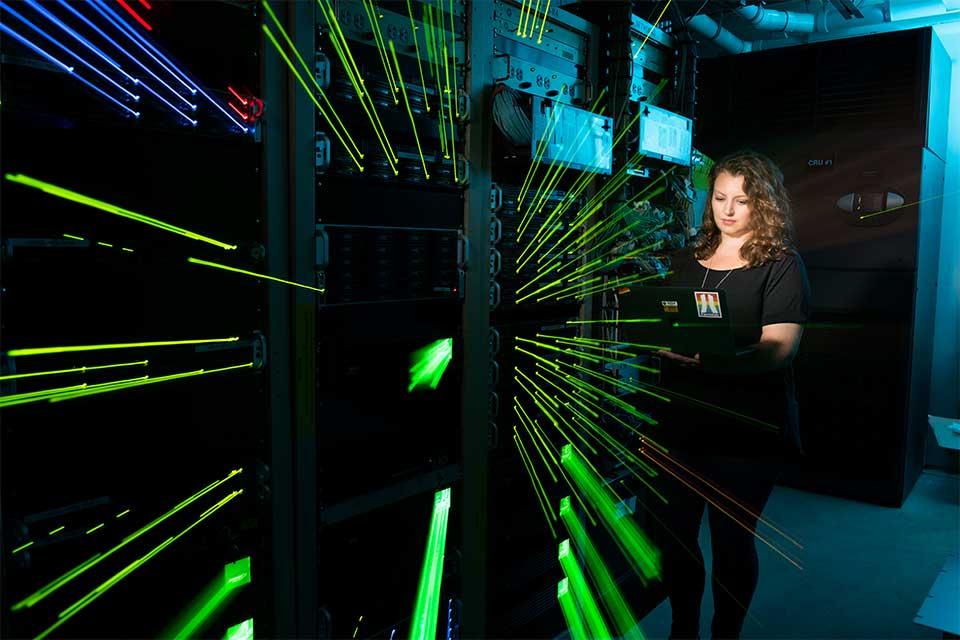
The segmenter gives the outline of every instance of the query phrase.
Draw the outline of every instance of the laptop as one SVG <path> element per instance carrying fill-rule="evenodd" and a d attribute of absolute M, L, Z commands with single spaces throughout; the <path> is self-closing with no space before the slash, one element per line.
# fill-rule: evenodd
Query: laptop
<path fill-rule="evenodd" d="M 737 351 L 724 290 L 704 290 L 687 287 L 640 287 L 620 296 L 620 329 L 624 340 L 630 342 L 667 346 L 674 352 L 686 355 L 701 354 L 724 355 L 735 355 Z"/>

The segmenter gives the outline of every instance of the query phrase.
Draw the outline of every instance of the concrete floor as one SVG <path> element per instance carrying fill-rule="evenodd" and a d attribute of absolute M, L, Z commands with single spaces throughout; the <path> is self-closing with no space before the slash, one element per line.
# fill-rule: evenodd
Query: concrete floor
<path fill-rule="evenodd" d="M 764 515 L 805 546 L 797 555 L 803 568 L 802 572 L 764 545 L 759 543 L 760 583 L 743 631 L 743 638 L 942 638 L 941 632 L 914 624 L 913 619 L 949 554 L 960 549 L 960 480 L 958 476 L 926 471 L 901 509 L 893 509 L 776 486 Z M 667 638 L 670 625 L 670 604 L 664 601 L 640 623 L 648 638 Z M 712 612 L 712 593 L 708 576 L 701 617 L 701 638 L 708 638 Z M 701 544 L 708 569 L 710 565 L 709 533 L 706 518 L 701 529 Z"/>

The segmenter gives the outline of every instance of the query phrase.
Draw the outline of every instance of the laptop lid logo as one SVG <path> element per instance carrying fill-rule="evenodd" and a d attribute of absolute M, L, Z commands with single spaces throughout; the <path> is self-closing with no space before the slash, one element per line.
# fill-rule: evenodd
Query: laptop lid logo
<path fill-rule="evenodd" d="M 665 313 L 679 313 L 678 302 L 673 300 L 662 300 L 661 302 L 662 308 Z"/>
<path fill-rule="evenodd" d="M 697 309 L 698 317 L 703 318 L 722 318 L 719 296 L 719 292 L 701 291 L 695 291 L 694 295 Z"/>

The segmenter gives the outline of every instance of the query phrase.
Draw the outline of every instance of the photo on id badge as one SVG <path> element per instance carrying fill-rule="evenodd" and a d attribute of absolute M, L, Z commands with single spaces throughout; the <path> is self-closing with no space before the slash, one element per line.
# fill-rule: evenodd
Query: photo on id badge
<path fill-rule="evenodd" d="M 695 291 L 694 293 L 697 309 L 698 317 L 703 318 L 722 318 L 722 314 L 720 304 L 718 292 L 700 291 Z"/>

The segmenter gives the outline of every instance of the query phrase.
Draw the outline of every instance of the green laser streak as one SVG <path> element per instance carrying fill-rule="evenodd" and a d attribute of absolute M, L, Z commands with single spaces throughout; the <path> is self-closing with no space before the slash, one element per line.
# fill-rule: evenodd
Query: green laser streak
<path fill-rule="evenodd" d="M 654 22 L 652 23 L 651 28 L 646 35 L 643 41 L 638 49 L 632 58 L 635 60 L 642 50 L 657 24 L 659 23 L 664 14 L 671 4 L 672 0 L 667 0 L 666 4 L 660 14 Z"/>
<path fill-rule="evenodd" d="M 448 62 L 448 51 L 445 43 L 443 46 L 443 54 L 446 82 L 446 91 L 448 104 L 447 107 L 447 112 L 450 128 L 450 145 L 453 171 L 455 183 L 459 183 L 459 179 L 457 175 L 457 162 L 455 142 L 455 132 L 453 118 L 453 103 L 450 73 Z M 454 76 L 453 80 L 456 81 L 456 69 L 454 69 Z"/>
<path fill-rule="evenodd" d="M 569 349 L 563 349 L 528 339 L 517 337 L 516 339 L 523 342 L 533 344 L 549 350 L 564 354 L 580 355 Z M 581 356 L 585 359 L 598 363 L 600 361 L 590 354 L 584 354 Z"/>
<path fill-rule="evenodd" d="M 516 396 L 514 396 L 515 406 L 519 409 L 519 413 L 522 414 L 521 424 L 527 432 L 532 444 L 540 457 L 548 473 L 555 484 L 559 481 L 542 450 L 540 444 L 538 444 L 534 422 Z M 545 442 L 543 447 L 552 458 L 553 455 Z M 555 464 L 560 465 L 554 458 Z"/>
<path fill-rule="evenodd" d="M 669 398 L 650 391 L 649 390 L 606 375 L 595 372 L 587 368 L 577 364 L 572 364 L 560 361 L 560 364 L 577 369 L 592 376 L 605 381 L 624 390 L 641 392 L 665 402 L 672 402 Z M 617 403 L 622 403 L 635 411 L 635 409 L 621 400 L 617 399 Z"/>
<path fill-rule="evenodd" d="M 130 509 L 126 509 L 126 510 L 122 512 L 115 515 L 115 518 L 119 519 L 120 518 L 126 515 L 130 512 Z"/>
<path fill-rule="evenodd" d="M 55 403 L 85 397 L 118 391 L 192 377 L 209 375 L 242 369 L 253 369 L 253 362 L 244 364 L 230 366 L 207 370 L 202 369 L 151 378 L 147 377 L 89 386 L 80 390 L 58 394 L 47 399 L 50 403 Z"/>
<path fill-rule="evenodd" d="M 251 582 L 250 558 L 246 557 L 235 562 L 227 564 L 216 578 L 198 595 L 176 623 L 162 637 L 170 637 L 179 640 L 197 637 L 214 615 L 225 607 L 227 601 L 241 588 Z"/>
<path fill-rule="evenodd" d="M 240 467 L 230 472 L 226 477 L 207 486 L 181 502 L 165 513 L 126 537 L 119 543 L 105 553 L 95 555 L 12 606 L 11 610 L 16 611 L 26 608 L 32 607 L 87 571 L 151 530 L 159 524 L 171 517 L 243 471 Z"/>
<path fill-rule="evenodd" d="M 637 284 L 653 279 L 660 279 L 664 278 L 673 272 L 669 271 L 662 274 L 654 274 L 647 276 L 631 276 L 622 279 L 618 277 L 608 283 L 589 288 L 579 292 L 575 292 L 563 295 L 556 298 L 559 300 L 569 297 L 580 296 L 584 296 L 615 288 Z M 546 297 L 537 300 L 547 299 L 557 294 L 551 293 Z"/>
<path fill-rule="evenodd" d="M 568 444 L 563 449 L 561 456 L 562 463 L 569 472 L 583 493 L 589 497 L 590 501 L 601 516 L 601 520 L 643 582 L 659 578 L 660 573 L 659 553 L 641 531 L 633 518 L 619 515 L 611 492 L 601 479 L 591 472 Z"/>
<path fill-rule="evenodd" d="M 571 552 L 569 538 L 560 542 L 558 556 L 560 563 L 572 589 L 574 597 L 582 612 L 590 638 L 614 638 L 606 624 L 581 568 Z"/>
<path fill-rule="evenodd" d="M 415 48 L 417 62 L 421 79 L 421 84 L 426 110 L 429 114 L 430 109 L 425 87 L 426 84 L 420 57 L 419 40 L 417 33 L 418 29 L 414 20 L 412 5 L 410 0 L 406 0 L 411 29 L 411 33 Z M 391 49 L 399 74 L 399 65 L 396 61 L 396 55 L 393 51 L 393 45 L 391 40 Z"/>
<path fill-rule="evenodd" d="M 387 47 L 381 32 L 377 15 L 377 11 L 373 4 L 372 0 L 361 0 L 373 33 L 378 54 L 384 69 L 388 82 L 388 86 L 395 105 L 399 103 L 399 99 L 397 94 L 398 84 L 391 65 L 387 56 Z"/>
<path fill-rule="evenodd" d="M 41 355 L 118 349 L 165 346 L 234 342 L 238 341 L 240 337 L 229 337 L 227 338 L 164 341 L 121 343 L 114 343 L 90 345 L 32 348 L 15 349 L 7 352 L 8 357 L 23 357 Z"/>
<path fill-rule="evenodd" d="M 12 182 L 37 189 L 45 193 L 115 215 L 192 239 L 210 244 L 226 250 L 235 250 L 238 246 L 224 243 L 142 214 L 137 213 L 103 201 L 21 174 L 13 174 L 7 173 L 4 178 Z"/>
<path fill-rule="evenodd" d="M 859 219 L 862 220 L 870 218 L 908 207 L 917 205 L 937 199 L 946 197 L 946 195 L 953 195 L 960 192 L 960 190 L 946 194 L 942 194 L 928 198 L 912 203 L 906 203 L 895 207 L 872 213 L 859 216 Z"/>
<path fill-rule="evenodd" d="M 519 213 L 522 209 L 522 204 L 536 174 L 548 145 L 549 140 L 563 110 L 563 103 L 557 103 L 552 110 L 550 118 L 545 126 L 535 151 L 529 168 L 522 184 L 517 199 L 516 208 Z M 518 240 L 522 235 L 533 216 L 533 209 L 528 209 L 521 220 L 518 230 Z"/>
<path fill-rule="evenodd" d="M 66 526 L 61 526 L 53 530 L 48 533 L 49 536 L 52 536 L 64 530 Z"/>
<path fill-rule="evenodd" d="M 442 37 L 440 34 L 441 27 L 434 26 L 433 8 L 430 4 L 426 4 L 428 30 L 428 34 L 431 38 L 430 44 L 433 51 L 433 57 L 434 75 L 437 85 L 437 95 L 439 99 L 440 113 L 438 120 L 438 127 L 440 132 L 441 144 L 441 151 L 445 159 L 450 157 L 446 137 L 446 131 L 443 118 L 442 82 L 440 70 L 440 52 L 438 40 Z"/>
<path fill-rule="evenodd" d="M 443 564 L 451 498 L 451 490 L 447 488 L 437 492 L 435 496 L 427 544 L 409 635 L 412 640 L 433 640 L 436 636 L 441 583 L 443 574 Z"/>
<path fill-rule="evenodd" d="M 662 322 L 662 318 L 629 318 L 631 319 L 608 320 L 600 320 L 566 321 L 566 324 L 609 324 L 632 323 L 658 323 Z"/>
<path fill-rule="evenodd" d="M 96 531 L 105 526 L 104 523 L 101 523 L 86 531 L 87 536 L 88 535 Z"/>
<path fill-rule="evenodd" d="M 250 618 L 230 627 L 229 627 L 223 639 L 224 640 L 254 640 L 254 618 Z"/>
<path fill-rule="evenodd" d="M 594 584 L 597 588 L 600 601 L 614 623 L 618 636 L 626 640 L 643 640 L 644 636 L 636 627 L 636 619 L 605 563 L 583 524 L 573 511 L 569 496 L 560 501 L 560 516 L 580 556 L 584 558 L 585 564 Z"/>
<path fill-rule="evenodd" d="M 457 65 L 456 52 L 456 32 L 454 7 L 453 0 L 449 0 L 450 30 L 451 37 L 450 46 L 450 53 L 453 59 L 453 76 L 455 82 L 456 80 L 456 69 Z M 460 117 L 459 110 L 459 100 L 454 100 L 454 110 L 458 118 Z"/>
<path fill-rule="evenodd" d="M 11 554 L 16 554 L 25 550 L 34 544 L 33 540 L 26 543 L 14 548 L 11 552 Z"/>
<path fill-rule="evenodd" d="M 521 450 L 517 435 L 514 435 L 513 440 L 521 459 L 521 461 L 530 479 L 533 486 L 536 498 L 545 517 L 545 520 L 553 538 L 556 539 L 556 533 L 546 508 L 546 503 L 540 494 L 542 485 L 538 491 L 537 483 L 539 483 L 539 479 L 535 477 L 534 473 L 525 457 L 525 453 Z M 514 429 L 516 433 L 516 427 Z"/>
<path fill-rule="evenodd" d="M 402 77 L 401 69 L 397 57 L 393 40 L 389 40 L 389 50 L 396 68 L 397 74 L 400 79 L 400 86 L 408 114 L 411 126 L 415 139 L 424 172 L 425 179 L 429 180 L 430 176 L 428 172 L 422 148 L 413 115 L 412 110 Z M 407 0 L 409 6 L 410 0 Z"/>
<path fill-rule="evenodd" d="M 328 0 L 317 0 L 329 28 L 330 41 L 339 57 L 358 96 L 358 100 L 373 128 L 386 159 L 395 175 L 399 173 L 395 165 L 399 160 L 394 151 L 376 111 L 376 107 L 367 91 L 363 89 L 364 81 L 354 60 L 347 41 L 340 27 L 334 11 Z"/>
<path fill-rule="evenodd" d="M 362 172 L 363 168 L 358 159 L 364 159 L 362 153 L 339 116 L 334 106 L 316 79 L 315 73 L 309 68 L 291 39 L 266 0 L 261 0 L 264 8 L 286 43 L 304 70 L 306 76 L 310 78 L 315 90 L 326 105 L 326 109 L 318 102 L 295 67 L 284 52 L 266 24 L 262 24 L 262 29 L 292 73 L 297 79 L 318 110 L 358 168 Z"/>
<path fill-rule="evenodd" d="M 323 293 L 325 289 L 311 286 L 263 274 L 245 270 L 191 257 L 186 260 L 190 263 L 205 266 L 212 267 L 227 271 L 264 279 L 276 282 Z"/>
<path fill-rule="evenodd" d="M 542 44 L 542 40 L 544 31 L 548 18 L 551 0 L 547 0 L 546 8 L 544 12 L 540 30 L 538 37 L 537 44 Z"/>
<path fill-rule="evenodd" d="M 41 401 L 65 392 L 79 390 L 87 387 L 86 383 L 51 389 L 0 396 L 0 408 Z"/>
<path fill-rule="evenodd" d="M 570 635 L 572 640 L 590 640 L 584 620 L 570 590 L 568 578 L 564 578 L 558 583 L 557 598 Z"/>
<path fill-rule="evenodd" d="M 443 374 L 452 358 L 452 338 L 445 338 L 434 342 L 414 352 L 411 357 L 409 393 L 416 389 L 428 388 L 432 390 L 436 389 Z"/>
<path fill-rule="evenodd" d="M 203 513 L 199 519 L 175 536 L 169 538 L 149 552 L 120 571 L 85 596 L 80 600 L 58 614 L 59 620 L 37 636 L 37 640 L 42 640 L 78 613 L 88 606 L 111 588 L 145 564 L 173 543 L 198 525 L 204 520 L 242 493 L 241 489 L 230 494 Z"/>
<path fill-rule="evenodd" d="M 85 373 L 91 371 L 110 369 L 134 366 L 146 366 L 150 361 L 146 360 L 139 361 L 113 364 L 109 365 L 85 366 L 66 369 L 56 370 L 0 376 L 0 381 L 29 378 L 44 376 Z"/>
<path fill-rule="evenodd" d="M 63 237 L 79 241 L 85 241 L 85 239 L 81 237 L 65 233 L 64 232 Z"/>

